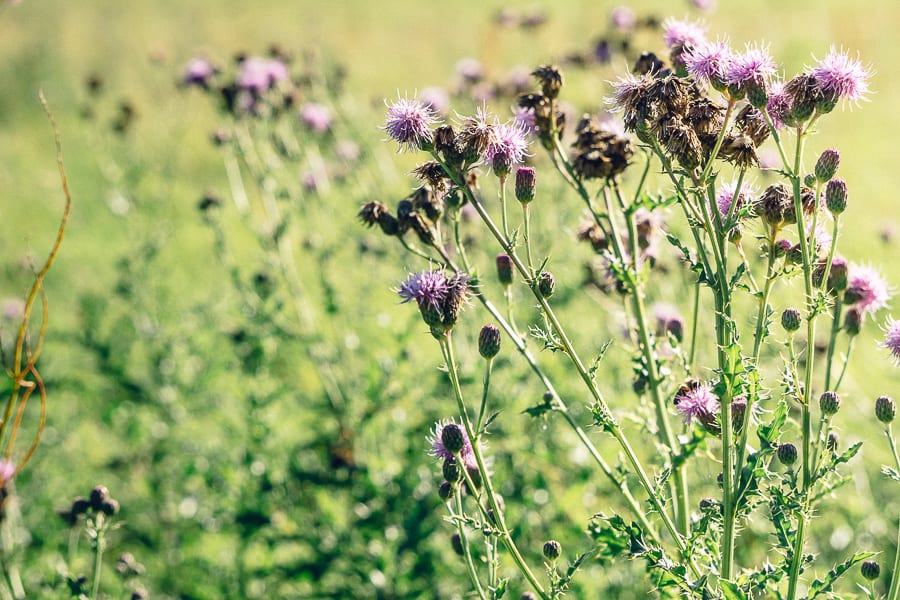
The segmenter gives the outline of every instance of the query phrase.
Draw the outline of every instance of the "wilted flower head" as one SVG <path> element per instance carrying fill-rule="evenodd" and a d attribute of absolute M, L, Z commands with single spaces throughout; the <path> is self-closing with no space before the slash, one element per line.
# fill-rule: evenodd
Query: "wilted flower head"
<path fill-rule="evenodd" d="M 250 57 L 241 62 L 241 68 L 238 80 L 238 86 L 244 89 L 255 92 L 261 92 L 272 88 L 275 84 L 288 78 L 287 66 L 279 60 Z"/>
<path fill-rule="evenodd" d="M 668 48 L 687 45 L 693 47 L 697 47 L 701 45 L 706 41 L 705 34 L 706 28 L 699 23 L 695 23 L 690 21 L 677 19 L 670 17 L 663 22 L 664 38 L 664 42 Z"/>
<path fill-rule="evenodd" d="M 432 433 L 428 439 L 430 446 L 430 454 L 441 461 L 454 458 L 454 454 L 446 448 L 442 440 L 442 436 L 444 428 L 450 425 L 456 426 L 463 436 L 463 446 L 460 455 L 467 467 L 473 468 L 477 468 L 477 464 L 471 444 L 465 429 L 462 425 L 458 424 L 451 420 L 447 421 L 439 421 L 435 423 Z"/>
<path fill-rule="evenodd" d="M 694 48 L 683 56 L 683 61 L 688 72 L 698 80 L 710 83 L 715 87 L 724 84 L 726 80 L 726 74 L 730 72 L 734 56 L 733 52 L 728 44 L 727 40 L 717 40 L 717 41 L 704 43 Z"/>
<path fill-rule="evenodd" d="M 331 122 L 331 114 L 327 107 L 323 105 L 315 103 L 307 103 L 301 107 L 299 113 L 301 121 L 308 129 L 316 133 L 324 133 L 330 128 Z"/>
<path fill-rule="evenodd" d="M 709 385 L 693 380 L 682 386 L 675 397 L 674 403 L 678 411 L 683 417 L 684 423 L 688 426 L 695 417 L 705 424 L 712 422 L 719 409 L 719 400 Z"/>
<path fill-rule="evenodd" d="M 848 281 L 848 286 L 844 299 L 845 303 L 852 305 L 863 313 L 873 313 L 880 309 L 885 307 L 890 296 L 890 288 L 880 272 L 872 267 L 858 264 L 851 264 Z"/>
<path fill-rule="evenodd" d="M 685 322 L 677 307 L 671 304 L 663 302 L 654 303 L 652 310 L 654 318 L 656 322 L 656 335 L 664 337 L 670 334 L 677 340 L 682 341 L 685 328 Z"/>
<path fill-rule="evenodd" d="M 890 318 L 887 323 L 885 329 L 885 336 L 883 344 L 883 347 L 889 350 L 895 364 L 900 365 L 900 321 Z"/>
<path fill-rule="evenodd" d="M 813 67 L 811 74 L 818 87 L 827 97 L 855 103 L 864 100 L 869 91 L 868 79 L 870 75 L 870 70 L 862 65 L 858 59 L 851 58 L 842 48 L 839 52 L 833 45 L 828 54 Z"/>
<path fill-rule="evenodd" d="M 425 144 L 431 143 L 433 133 L 430 128 L 434 121 L 434 113 L 432 109 L 417 99 L 399 98 L 396 102 L 387 105 L 388 107 L 384 129 L 392 139 L 399 143 L 401 150 L 404 146 L 410 150 L 421 150 Z"/>

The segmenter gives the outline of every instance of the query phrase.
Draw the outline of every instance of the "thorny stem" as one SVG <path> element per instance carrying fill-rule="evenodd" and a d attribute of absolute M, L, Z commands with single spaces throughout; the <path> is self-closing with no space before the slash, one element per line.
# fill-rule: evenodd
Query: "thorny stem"
<path fill-rule="evenodd" d="M 817 314 L 812 279 L 812 263 L 801 199 L 800 168 L 805 136 L 803 128 L 798 126 L 793 170 L 790 175 L 793 188 L 795 214 L 797 218 L 798 235 L 803 259 L 803 268 L 805 295 L 808 310 L 806 358 L 804 386 L 801 397 L 801 410 L 803 457 L 802 505 L 799 515 L 799 523 L 790 568 L 787 600 L 795 600 L 800 576 L 808 515 L 809 492 L 812 482 L 811 459 L 811 425 L 810 404 L 812 376 L 814 368 L 815 326 Z"/>
<path fill-rule="evenodd" d="M 604 459 L 583 428 L 575 421 L 550 380 L 538 364 L 536 359 L 528 349 L 524 340 L 516 330 L 514 324 L 505 320 L 495 306 L 477 289 L 474 295 L 499 324 L 552 398 L 550 402 L 553 411 L 561 415 L 604 474 L 620 491 L 631 511 L 651 538 L 660 541 L 660 537 L 655 528 L 646 517 L 645 512 L 634 497 L 625 479 L 617 475 Z M 458 274 L 459 269 L 441 248 L 436 248 L 447 266 Z"/>
<path fill-rule="evenodd" d="M 465 528 L 461 518 L 464 513 L 463 507 L 461 490 L 457 489 L 455 492 L 456 513 L 457 519 L 455 519 L 458 533 L 462 547 L 464 560 L 470 578 L 479 596 L 482 600 L 486 600 L 486 596 L 478 576 L 476 568 L 472 557 L 470 544 L 465 532 Z M 449 501 L 447 505 L 449 511 L 453 514 Z"/>
<path fill-rule="evenodd" d="M 469 418 L 458 377 L 457 367 L 454 355 L 452 342 L 448 334 L 438 340 L 442 348 L 447 365 L 448 373 L 467 434 L 470 440 L 473 453 L 484 485 L 487 498 L 494 515 L 494 519 L 504 543 L 517 566 L 536 592 L 543 598 L 549 599 L 542 586 L 524 560 L 510 534 L 502 511 L 495 496 L 492 483 L 482 457 L 476 435 Z"/>
<path fill-rule="evenodd" d="M 891 583 L 886 600 L 896 600 L 900 599 L 900 524 L 898 524 L 898 538 L 891 579 Z M 898 455 L 897 445 L 892 432 L 892 427 L 889 423 L 885 431 L 897 470 L 900 471 L 900 455 Z"/>
<path fill-rule="evenodd" d="M 672 478 L 673 495 L 677 506 L 673 508 L 679 531 L 686 537 L 689 535 L 688 500 L 687 480 L 684 473 L 684 464 L 676 468 L 675 461 L 678 451 L 678 444 L 673 432 L 666 409 L 666 403 L 661 393 L 660 386 L 663 380 L 659 373 L 653 350 L 653 345 L 647 324 L 647 318 L 643 295 L 644 291 L 639 281 L 639 251 L 636 225 L 633 215 L 627 212 L 619 186 L 613 181 L 613 187 L 621 209 L 625 216 L 631 242 L 631 270 L 632 304 L 637 324 L 641 351 L 648 370 L 648 385 L 654 405 L 661 439 L 669 448 L 672 466 Z M 610 222 L 613 229 L 612 242 L 623 260 L 627 256 L 620 246 L 619 237 L 615 231 L 615 221 L 610 217 Z M 608 187 L 604 187 L 604 195 L 608 213 L 613 215 L 613 209 Z"/>

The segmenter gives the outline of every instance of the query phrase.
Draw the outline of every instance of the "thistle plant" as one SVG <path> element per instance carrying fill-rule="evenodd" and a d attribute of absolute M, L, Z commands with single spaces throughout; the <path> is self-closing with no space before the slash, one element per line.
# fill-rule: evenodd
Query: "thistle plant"
<path fill-rule="evenodd" d="M 840 171 L 841 153 L 832 148 L 810 158 L 806 150 L 820 120 L 841 118 L 834 109 L 867 100 L 869 71 L 858 59 L 834 47 L 799 74 L 781 80 L 779 66 L 763 43 L 736 50 L 723 38 L 712 42 L 696 23 L 668 19 L 663 26 L 667 57 L 644 52 L 629 73 L 613 82 L 610 113 L 586 114 L 574 124 L 562 110 L 566 79 L 561 68 L 547 64 L 534 69 L 535 89 L 519 96 L 519 119 L 494 117 L 485 104 L 452 122 L 412 96 L 388 102 L 384 131 L 399 150 L 419 156 L 418 187 L 393 210 L 379 200 L 366 203 L 358 214 L 365 225 L 377 226 L 425 264 L 396 290 L 404 303 L 415 303 L 431 337 L 439 344 L 454 400 L 433 433 L 432 452 L 442 463 L 440 492 L 474 594 L 493 599 L 521 586 L 525 597 L 556 598 L 566 593 L 578 569 L 589 562 L 641 558 L 659 595 L 703 598 L 814 597 L 833 595 L 838 579 L 859 563 L 867 581 L 880 577 L 868 551 L 854 552 L 835 565 L 822 565 L 810 548 L 810 531 L 822 501 L 849 481 L 840 468 L 860 452 L 861 442 L 841 448 L 835 428 L 842 416 L 842 386 L 855 341 L 867 322 L 885 308 L 892 289 L 877 267 L 848 260 L 838 250 L 853 179 Z M 620 497 L 623 514 L 595 513 L 585 525 L 590 541 L 561 571 L 558 541 L 543 546 L 545 575 L 536 568 L 536 551 L 523 548 L 506 511 L 485 439 L 496 430 L 498 409 L 491 384 L 494 357 L 506 350 L 507 340 L 544 388 L 543 401 L 526 413 L 561 418 Z M 576 232 L 597 257 L 600 287 L 625 316 L 637 409 L 622 410 L 604 373 L 608 344 L 589 362 L 571 332 L 592 322 L 565 323 L 556 302 L 567 283 L 553 274 L 563 257 L 547 255 L 548 240 L 535 239 L 532 214 L 536 204 L 574 200 L 589 218 Z M 484 363 L 483 389 L 472 391 L 460 375 L 457 324 L 482 318 L 471 305 L 480 305 L 492 323 L 482 327 L 477 346 Z M 531 351 L 534 345 L 562 355 L 589 400 L 591 423 L 582 422 L 576 408 L 583 399 L 562 396 L 545 364 Z M 669 305 L 662 265 L 667 256 L 677 257 L 677 271 L 692 291 L 693 316 L 686 320 Z M 464 212 L 475 215 L 494 248 L 473 247 L 460 232 Z M 526 333 L 516 325 L 513 288 L 525 290 L 536 310 Z M 737 552 L 743 536 L 763 523 L 774 547 Z M 897 321 L 888 320 L 883 345 L 895 360 L 900 354 Z M 552 176 L 566 185 L 566 198 L 549 199 L 541 189 Z M 504 557 L 521 573 L 521 582 L 502 577 Z M 495 270 L 503 298 L 494 300 L 486 274 Z M 778 164 L 763 167 L 766 148 L 776 152 Z M 890 600 L 897 598 L 897 566 L 891 572 Z M 881 422 L 894 412 L 880 399 Z M 481 189 L 496 188 L 496 202 Z M 603 456 L 615 452 L 616 465 Z"/>

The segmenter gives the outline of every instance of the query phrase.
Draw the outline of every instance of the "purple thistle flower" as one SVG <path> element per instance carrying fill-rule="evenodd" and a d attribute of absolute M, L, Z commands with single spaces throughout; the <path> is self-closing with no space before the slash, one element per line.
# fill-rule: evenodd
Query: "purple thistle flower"
<path fill-rule="evenodd" d="M 693 385 L 689 384 L 681 388 L 675 398 L 675 404 L 678 411 L 682 416 L 685 425 L 689 425 L 695 417 L 702 422 L 710 422 L 719 410 L 719 400 L 709 385 L 695 382 Z"/>
<path fill-rule="evenodd" d="M 900 321 L 890 318 L 886 324 L 885 329 L 885 336 L 883 344 L 883 347 L 889 350 L 895 365 L 900 365 Z"/>
<path fill-rule="evenodd" d="M 302 106 L 299 111 L 300 121 L 310 130 L 319 134 L 324 133 L 329 130 L 331 123 L 331 114 L 327 107 L 323 105 L 315 103 L 307 103 Z"/>
<path fill-rule="evenodd" d="M 205 88 L 209 85 L 209 80 L 217 73 L 217 69 L 206 60 L 202 58 L 196 57 L 191 60 L 186 66 L 182 76 L 182 83 L 185 85 L 195 85 Z"/>
<path fill-rule="evenodd" d="M 870 266 L 851 263 L 847 289 L 844 299 L 845 303 L 852 305 L 862 313 L 873 313 L 885 307 L 891 294 L 889 286 L 879 271 Z"/>
<path fill-rule="evenodd" d="M 460 455 L 467 468 L 477 468 L 477 462 L 475 458 L 471 443 L 464 427 L 452 420 L 447 421 L 439 421 L 435 423 L 432 433 L 428 438 L 430 446 L 430 454 L 441 461 L 454 458 L 453 453 L 448 450 L 444 445 L 442 439 L 442 434 L 444 427 L 452 424 L 457 426 L 462 433 L 464 442 Z"/>
<path fill-rule="evenodd" d="M 411 274 L 405 282 L 401 284 L 398 293 L 405 303 L 415 300 L 420 308 L 439 309 L 450 290 L 449 282 L 442 272 L 429 270 Z"/>
<path fill-rule="evenodd" d="M 706 28 L 701 24 L 685 20 L 681 20 L 670 17 L 664 21 L 663 25 L 664 35 L 664 42 L 668 48 L 673 48 L 677 46 L 686 46 L 697 47 L 703 45 L 706 41 L 705 34 Z"/>
<path fill-rule="evenodd" d="M 785 90 L 785 85 L 783 81 L 775 81 L 768 84 L 768 100 L 766 110 L 772 120 L 773 124 L 776 129 L 782 129 L 791 112 L 792 102 L 790 95 Z"/>
<path fill-rule="evenodd" d="M 723 219 L 729 214 L 736 190 L 736 181 L 731 181 L 722 185 L 717 196 L 717 202 L 718 208 Z M 737 206 L 735 209 L 735 217 L 741 209 L 751 203 L 751 199 L 756 195 L 756 191 L 746 185 L 743 184 L 737 198 Z"/>
<path fill-rule="evenodd" d="M 526 137 L 526 129 L 514 120 L 512 123 L 496 124 L 492 127 L 491 134 L 485 151 L 484 160 L 485 164 L 490 165 L 498 175 L 507 175 L 510 171 L 511 167 L 522 163 L 527 154 L 528 144 Z"/>
<path fill-rule="evenodd" d="M 833 45 L 828 54 L 822 59 L 818 61 L 816 66 L 812 68 L 812 75 L 820 90 L 833 98 L 856 103 L 864 100 L 869 91 L 868 79 L 870 75 L 870 69 L 863 66 L 859 60 L 850 57 L 842 48 L 839 52 Z"/>
<path fill-rule="evenodd" d="M 12 478 L 16 471 L 16 467 L 14 463 L 10 461 L 6 460 L 0 460 L 0 488 L 2 488 L 4 484 Z"/>
<path fill-rule="evenodd" d="M 258 93 L 272 88 L 275 84 L 288 78 L 287 66 L 280 61 L 272 59 L 266 59 L 255 57 L 250 57 L 241 62 L 241 70 L 238 79 L 238 86 L 249 91 Z"/>
<path fill-rule="evenodd" d="M 404 146 L 409 150 L 420 150 L 425 143 L 430 143 L 432 136 L 431 126 L 435 120 L 433 111 L 430 107 L 415 99 L 399 98 L 395 103 L 387 105 L 388 107 L 384 129 L 390 137 L 399 143 L 401 151 Z"/>
<path fill-rule="evenodd" d="M 748 83 L 754 83 L 764 84 L 776 74 L 776 64 L 769 53 L 768 48 L 760 45 L 748 45 L 744 53 L 739 55 L 735 55 L 729 63 L 725 75 L 725 79 L 728 85 L 740 87 Z"/>
<path fill-rule="evenodd" d="M 730 69 L 735 56 L 726 40 L 718 40 L 714 42 L 708 42 L 696 47 L 682 57 L 688 73 L 698 80 L 714 84 L 719 83 L 724 83 L 726 79 L 726 74 Z"/>
<path fill-rule="evenodd" d="M 539 133 L 539 128 L 537 127 L 535 114 L 533 108 L 517 107 L 514 117 L 517 127 L 521 128 L 524 133 L 531 136 L 537 136 Z"/>
<path fill-rule="evenodd" d="M 716 4 L 716 0 L 692 0 L 692 3 L 695 8 L 702 11 L 709 11 L 715 8 Z"/>

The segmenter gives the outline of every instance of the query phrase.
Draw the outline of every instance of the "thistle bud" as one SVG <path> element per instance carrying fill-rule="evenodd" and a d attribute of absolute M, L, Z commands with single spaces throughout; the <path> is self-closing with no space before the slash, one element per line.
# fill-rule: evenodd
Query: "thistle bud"
<path fill-rule="evenodd" d="M 555 280 L 552 274 L 547 271 L 543 271 L 538 275 L 537 282 L 538 290 L 543 298 L 549 298 L 553 295 L 555 288 Z"/>
<path fill-rule="evenodd" d="M 459 425 L 453 423 L 449 423 L 441 428 L 441 441 L 444 447 L 449 452 L 455 455 L 459 454 L 464 448 L 466 440 L 466 435 Z"/>
<path fill-rule="evenodd" d="M 496 260 L 497 274 L 499 282 L 505 286 L 511 285 L 513 280 L 513 263 L 511 258 L 505 254 L 498 254 Z"/>
<path fill-rule="evenodd" d="M 519 202 L 523 204 L 527 204 L 533 200 L 535 196 L 536 184 L 536 170 L 532 167 L 520 167 L 516 170 L 515 191 L 516 197 Z"/>
<path fill-rule="evenodd" d="M 792 195 L 789 191 L 786 186 L 780 183 L 776 183 L 768 187 L 761 195 L 759 201 L 759 208 L 761 216 L 766 223 L 774 227 L 780 227 L 786 224 L 791 224 L 796 222 L 796 217 Z"/>
<path fill-rule="evenodd" d="M 453 485 L 447 481 L 443 481 L 440 485 L 438 489 L 438 494 L 441 500 L 445 501 L 445 502 L 453 498 L 455 491 Z"/>
<path fill-rule="evenodd" d="M 876 400 L 875 407 L 875 414 L 877 419 L 884 424 L 889 424 L 895 419 L 895 405 L 893 399 L 887 396 L 881 396 Z"/>
<path fill-rule="evenodd" d="M 878 562 L 873 560 L 870 560 L 862 562 L 860 570 L 861 574 L 866 580 L 873 581 L 877 579 L 880 575 L 880 566 Z"/>
<path fill-rule="evenodd" d="M 740 398 L 732 401 L 731 405 L 732 417 L 732 426 L 733 430 L 736 434 L 740 434 L 743 430 L 747 409 L 747 403 L 745 399 Z"/>
<path fill-rule="evenodd" d="M 832 391 L 825 391 L 820 397 L 819 402 L 820 408 L 823 414 L 830 417 L 837 413 L 840 407 L 840 398 L 838 394 Z"/>
<path fill-rule="evenodd" d="M 477 467 L 467 467 L 466 469 L 470 479 L 476 490 L 481 489 L 482 485 L 482 479 L 481 474 Z M 474 490 L 469 489 L 469 493 L 474 493 Z M 468 481 L 467 483 L 467 490 L 468 488 Z"/>
<path fill-rule="evenodd" d="M 804 187 L 812 187 L 816 185 L 817 179 L 815 175 L 811 173 L 804 176 L 803 183 Z"/>
<path fill-rule="evenodd" d="M 777 449 L 777 458 L 784 466 L 789 466 L 795 463 L 798 457 L 797 447 L 791 443 L 785 443 L 779 445 Z"/>
<path fill-rule="evenodd" d="M 826 448 L 828 451 L 835 452 L 837 451 L 839 441 L 839 437 L 836 432 L 831 432 L 828 436 L 826 443 Z"/>
<path fill-rule="evenodd" d="M 455 483 L 462 479 L 462 472 L 455 458 L 448 458 L 444 460 L 442 467 L 442 474 L 446 481 L 453 483 Z"/>
<path fill-rule="evenodd" d="M 845 314 L 844 321 L 844 328 L 847 334 L 852 337 L 857 335 L 860 333 L 864 318 L 864 314 L 858 308 L 849 308 Z"/>
<path fill-rule="evenodd" d="M 773 251 L 776 258 L 784 256 L 789 252 L 792 246 L 791 242 L 786 239 L 780 239 L 775 243 Z"/>
<path fill-rule="evenodd" d="M 745 87 L 749 103 L 754 107 L 760 110 L 764 109 L 767 106 L 769 97 L 764 82 L 755 80 L 751 80 L 746 83 Z"/>
<path fill-rule="evenodd" d="M 825 198 L 826 206 L 831 213 L 837 215 L 842 213 L 846 210 L 848 197 L 846 182 L 842 179 L 836 178 L 828 181 L 825 192 Z"/>
<path fill-rule="evenodd" d="M 822 153 L 818 159 L 814 169 L 815 175 L 819 182 L 825 183 L 831 180 L 835 175 L 838 169 L 840 162 L 840 153 L 834 149 L 827 149 Z"/>
<path fill-rule="evenodd" d="M 459 533 L 454 533 L 451 537 L 451 546 L 455 553 L 460 556 L 464 555 L 464 550 L 463 546 L 462 539 Z"/>
<path fill-rule="evenodd" d="M 531 591 L 527 591 L 522 593 L 519 600 L 537 600 L 537 598 L 534 593 L 530 592 Z"/>
<path fill-rule="evenodd" d="M 555 561 L 560 557 L 561 553 L 561 545 L 558 541 L 554 540 L 547 540 L 543 545 L 543 554 L 545 558 L 549 561 Z"/>
<path fill-rule="evenodd" d="M 487 360 L 493 359 L 499 353 L 501 342 L 501 333 L 498 327 L 492 324 L 487 324 L 480 331 L 478 342 L 478 347 L 480 355 Z"/>
<path fill-rule="evenodd" d="M 800 311 L 795 308 L 786 308 L 781 315 L 781 323 L 783 328 L 787 331 L 792 333 L 799 329 L 802 319 Z"/>
<path fill-rule="evenodd" d="M 109 516 L 112 516 L 118 513 L 120 506 L 118 501 L 114 499 L 110 498 L 101 503 L 99 511 Z"/>

